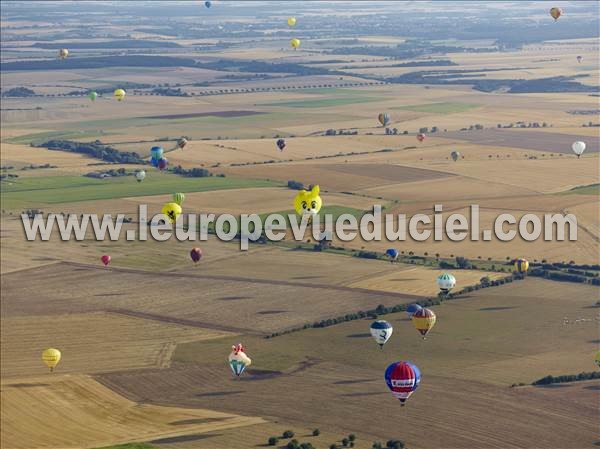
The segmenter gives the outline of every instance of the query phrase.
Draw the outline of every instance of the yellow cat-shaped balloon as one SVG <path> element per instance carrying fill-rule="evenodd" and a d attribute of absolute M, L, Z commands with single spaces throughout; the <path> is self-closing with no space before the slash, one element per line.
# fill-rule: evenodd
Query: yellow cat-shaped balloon
<path fill-rule="evenodd" d="M 294 206 L 297 213 L 302 216 L 306 215 L 307 216 L 312 217 L 318 214 L 322 206 L 322 201 L 320 195 L 319 197 L 320 190 L 318 185 L 314 185 L 311 191 L 301 190 L 299 191 L 294 200 Z"/>

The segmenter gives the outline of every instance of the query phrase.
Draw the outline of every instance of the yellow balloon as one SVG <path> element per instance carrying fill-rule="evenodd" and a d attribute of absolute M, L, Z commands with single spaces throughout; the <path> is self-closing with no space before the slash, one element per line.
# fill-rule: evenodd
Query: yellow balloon
<path fill-rule="evenodd" d="M 319 195 L 320 191 L 319 185 L 315 185 L 311 191 L 301 190 L 299 192 L 296 196 L 294 200 L 294 207 L 297 213 L 302 216 L 305 215 L 309 216 L 313 216 L 318 214 L 322 206 L 322 200 Z"/>
<path fill-rule="evenodd" d="M 526 259 L 520 258 L 515 261 L 514 266 L 515 271 L 521 273 L 525 273 L 527 272 L 529 267 L 529 263 Z"/>
<path fill-rule="evenodd" d="M 118 101 L 122 101 L 124 98 L 126 94 L 125 90 L 121 89 L 117 89 L 114 91 L 114 95 L 115 97 Z"/>
<path fill-rule="evenodd" d="M 53 370 L 59 362 L 61 358 L 61 352 L 57 349 L 53 348 L 49 348 L 44 350 L 42 354 L 42 360 L 50 370 L 52 372 Z"/>
<path fill-rule="evenodd" d="M 289 17 L 287 20 L 288 27 L 289 26 L 295 26 L 296 22 L 296 19 L 293 17 Z"/>
<path fill-rule="evenodd" d="M 413 314 L 412 321 L 414 326 L 424 339 L 427 334 L 434 326 L 436 322 L 436 317 L 435 313 L 431 310 L 426 308 L 422 308 Z"/>
<path fill-rule="evenodd" d="M 296 38 L 295 38 L 291 40 L 290 43 L 293 48 L 296 49 L 300 46 L 300 40 Z"/>
<path fill-rule="evenodd" d="M 166 203 L 161 210 L 162 214 L 166 215 L 172 223 L 175 223 L 177 219 L 181 214 L 182 210 L 181 206 L 176 203 L 172 202 L 168 203 Z"/>

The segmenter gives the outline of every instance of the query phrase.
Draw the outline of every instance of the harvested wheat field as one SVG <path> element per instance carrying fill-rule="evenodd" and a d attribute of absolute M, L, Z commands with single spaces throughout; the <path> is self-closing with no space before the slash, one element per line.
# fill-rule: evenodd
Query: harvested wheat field
<path fill-rule="evenodd" d="M 2 381 L 2 448 L 7 449 L 30 449 L 34 447 L 48 449 L 76 449 L 84 447 L 97 447 L 134 441 L 139 441 L 193 434 L 198 434 L 264 423 L 259 417 L 248 417 L 195 408 L 164 407 L 146 404 L 138 404 L 126 399 L 86 375 L 49 375 L 41 377 L 33 377 L 26 380 Z"/>
<path fill-rule="evenodd" d="M 227 333 L 161 321 L 133 317 L 116 313 L 95 313 L 37 316 L 34 321 L 28 317 L 14 317 L 2 319 L 1 347 L 2 351 L 2 379 L 24 376 L 40 375 L 47 369 L 41 362 L 41 352 L 48 346 L 60 348 L 63 356 L 57 372 L 62 373 L 92 373 L 148 367 L 165 367 L 169 365 L 172 352 L 179 343 L 225 337 Z M 109 301 L 120 294 L 96 293 L 95 297 L 102 301 Z"/>
<path fill-rule="evenodd" d="M 366 276 L 362 279 L 351 283 L 347 286 L 375 290 L 395 292 L 401 291 L 410 294 L 425 296 L 434 296 L 438 294 L 439 290 L 435 282 L 436 278 L 448 270 L 434 269 L 430 269 L 422 267 L 412 267 L 408 266 L 386 273 L 382 275 Z M 456 289 L 475 284 L 479 282 L 481 278 L 486 276 L 492 280 L 503 276 L 499 273 L 463 270 L 458 273 L 454 273 L 457 277 Z"/>
<path fill-rule="evenodd" d="M 205 275 L 200 272 L 192 274 L 144 271 L 122 268 L 103 268 L 82 264 L 62 263 L 5 274 L 3 281 L 4 293 L 8 299 L 3 302 L 2 312 L 4 317 L 104 311 L 113 311 L 128 315 L 207 328 L 230 331 L 243 331 L 253 334 L 268 333 L 343 314 L 350 310 L 363 310 L 373 308 L 380 304 L 393 305 L 421 298 L 401 293 L 378 292 L 319 283 L 307 283 L 301 280 L 289 281 L 274 279 L 262 280 L 244 276 L 244 265 L 252 262 L 240 257 L 232 262 L 238 266 L 238 276 Z M 51 286 L 41 298 L 36 292 L 49 282 Z M 86 293 L 71 288 L 77 283 L 85 283 Z"/>

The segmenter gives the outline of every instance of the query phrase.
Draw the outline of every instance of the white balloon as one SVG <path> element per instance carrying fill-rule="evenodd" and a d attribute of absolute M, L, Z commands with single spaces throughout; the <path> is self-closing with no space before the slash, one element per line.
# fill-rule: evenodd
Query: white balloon
<path fill-rule="evenodd" d="M 576 154 L 579 158 L 584 151 L 585 151 L 586 147 L 586 146 L 585 142 L 581 141 L 577 141 L 572 144 L 572 149 L 575 154 Z"/>

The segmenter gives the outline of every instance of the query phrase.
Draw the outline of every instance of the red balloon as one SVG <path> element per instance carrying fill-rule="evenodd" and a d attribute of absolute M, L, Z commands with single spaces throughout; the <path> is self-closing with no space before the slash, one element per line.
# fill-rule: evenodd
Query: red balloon
<path fill-rule="evenodd" d="M 163 158 L 159 159 L 157 166 L 161 171 L 165 169 L 167 166 L 168 162 L 166 158 Z"/>
<path fill-rule="evenodd" d="M 103 255 L 101 258 L 102 263 L 106 266 L 110 263 L 111 259 L 111 256 L 107 255 Z"/>
<path fill-rule="evenodd" d="M 202 250 L 199 248 L 194 248 L 190 251 L 190 255 L 195 264 L 196 263 L 201 259 L 202 255 Z"/>
<path fill-rule="evenodd" d="M 421 133 L 417 134 L 417 138 L 420 142 L 424 141 L 426 137 L 425 135 L 426 134 Z"/>

